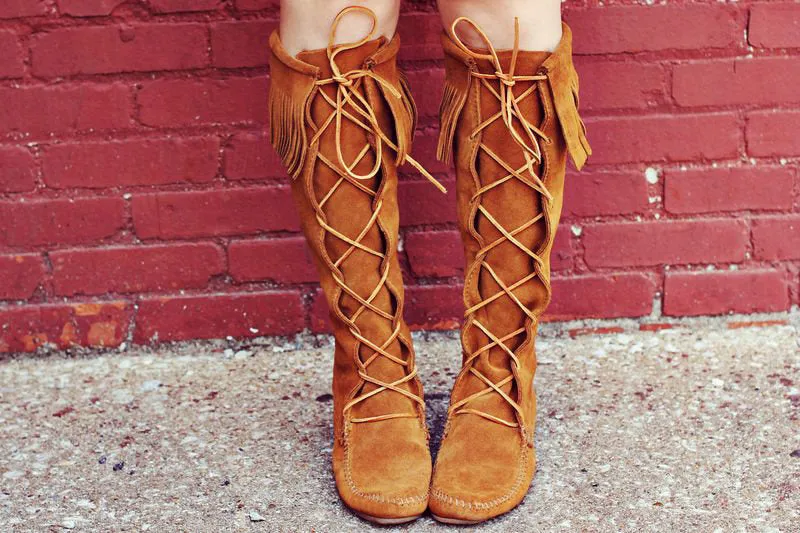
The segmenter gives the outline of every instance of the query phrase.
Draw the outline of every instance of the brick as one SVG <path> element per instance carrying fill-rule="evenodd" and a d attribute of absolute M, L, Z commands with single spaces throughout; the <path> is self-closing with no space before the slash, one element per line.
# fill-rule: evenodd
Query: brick
<path fill-rule="evenodd" d="M 33 190 L 36 185 L 35 181 L 37 172 L 33 155 L 26 149 L 22 147 L 12 146 L 0 146 L 0 188 L 0 192 L 24 192 Z"/>
<path fill-rule="evenodd" d="M 611 117 L 587 120 L 588 136 L 593 149 L 592 164 L 635 162 L 710 160 L 737 158 L 741 133 L 736 115 L 727 113 L 676 115 L 663 115 L 640 117 Z"/>
<path fill-rule="evenodd" d="M 249 338 L 267 335 L 286 335 L 299 332 L 304 326 L 304 316 L 300 293 L 296 291 L 275 291 L 271 292 L 220 294 L 207 294 L 195 296 L 147 298 L 140 301 L 133 341 L 139 344 L 153 342 L 232 337 Z"/>
<path fill-rule="evenodd" d="M 655 283 L 647 275 L 640 273 L 607 273 L 552 279 L 552 300 L 543 318 L 547 321 L 566 320 L 582 318 L 609 318 L 645 316 L 651 313 L 656 290 Z"/>
<path fill-rule="evenodd" d="M 660 64 L 631 62 L 630 61 L 588 60 L 584 59 L 575 63 L 581 79 L 586 81 L 581 84 L 580 97 L 580 108 L 593 110 L 600 109 L 610 109 L 643 108 L 666 103 L 666 70 Z"/>
<path fill-rule="evenodd" d="M 446 277 L 463 276 L 465 262 L 461 238 L 458 231 L 421 231 L 421 232 L 407 232 L 404 239 L 404 247 L 407 253 L 412 272 L 417 277 Z"/>
<path fill-rule="evenodd" d="M 224 152 L 223 167 L 223 173 L 228 179 L 243 180 L 254 180 L 266 178 L 283 178 L 287 176 L 280 159 L 270 143 L 268 136 L 260 134 L 245 133 L 234 135 Z"/>
<path fill-rule="evenodd" d="M 783 273 L 775 270 L 756 270 L 752 271 L 690 272 L 671 272 L 666 275 L 664 294 L 664 314 L 670 316 L 718 315 L 730 312 L 743 313 L 784 311 L 788 309 L 790 304 L 787 282 Z"/>
<path fill-rule="evenodd" d="M 132 314 L 132 307 L 124 302 L 114 302 L 32 305 L 21 307 L 0 307 L 0 353 L 33 352 L 43 345 L 52 345 L 60 349 L 66 349 L 76 346 L 113 348 L 119 346 L 124 340 L 130 325 Z"/>
<path fill-rule="evenodd" d="M 268 231 L 299 231 L 299 223 L 288 187 L 266 188 L 232 189 L 190 192 L 169 192 L 134 196 L 132 202 L 135 233 L 141 238 L 188 238 L 204 236 L 239 235 L 258 233 Z"/>
<path fill-rule="evenodd" d="M 800 57 L 772 57 L 768 58 L 744 58 L 689 62 L 674 66 L 672 94 L 679 106 L 720 106 L 745 104 L 750 105 L 768 105 L 800 102 L 800 92 L 794 89 L 800 82 Z"/>
<path fill-rule="evenodd" d="M 690 50 L 712 48 L 744 48 L 745 14 L 735 6 L 716 4 L 705 5 L 699 4 L 670 5 L 604 6 L 585 9 L 570 9 L 565 16 L 575 35 L 574 44 L 576 54 L 634 53 L 648 51 L 675 50 Z"/>
<path fill-rule="evenodd" d="M 59 29 L 36 35 L 31 42 L 32 68 L 35 75 L 46 77 L 105 73 L 192 69 L 208 65 L 206 28 L 199 24 L 143 24 L 123 26 L 100 26 Z"/>
<path fill-rule="evenodd" d="M 438 117 L 441 98 L 443 92 L 444 72 L 443 68 L 431 68 L 415 71 L 408 71 L 406 74 L 418 111 L 419 117 L 424 119 Z"/>
<path fill-rule="evenodd" d="M 664 200 L 667 211 L 680 214 L 718 212 L 749 210 L 791 210 L 793 179 L 792 172 L 784 167 L 738 167 L 734 168 L 713 168 L 682 171 L 670 170 L 666 172 Z"/>
<path fill-rule="evenodd" d="M 800 111 L 774 111 L 755 112 L 748 114 L 746 130 L 747 150 L 750 155 L 764 157 L 783 157 L 800 155 L 800 137 L 797 133 L 797 125 L 800 121 Z"/>
<path fill-rule="evenodd" d="M 751 6 L 750 13 L 748 37 L 751 45 L 761 48 L 795 48 L 800 47 L 800 4 L 791 2 L 771 2 L 769 3 L 756 3 Z"/>
<path fill-rule="evenodd" d="M 111 14 L 115 8 L 124 2 L 124 0 L 57 0 L 58 7 L 61 14 L 77 17 L 107 16 Z"/>
<path fill-rule="evenodd" d="M 11 300 L 22 300 L 30 298 L 43 281 L 45 273 L 44 265 L 41 256 L 32 254 L 22 254 L 20 255 L 6 255 L 0 256 L 0 300 L 6 299 Z"/>
<path fill-rule="evenodd" d="M 402 226 L 456 222 L 456 217 L 455 183 L 451 180 L 442 181 L 443 185 L 450 191 L 447 195 L 443 194 L 427 180 L 418 181 L 402 181 L 398 188 L 398 199 L 400 206 L 400 218 Z"/>
<path fill-rule="evenodd" d="M 550 265 L 551 271 L 561 271 L 568 270 L 574 267 L 575 252 L 573 239 L 568 227 L 563 227 L 560 231 L 556 231 L 552 251 L 551 249 Z"/>
<path fill-rule="evenodd" d="M 235 5 L 238 10 L 247 11 L 253 11 L 273 8 L 277 8 L 279 4 L 279 0 L 235 0 Z"/>
<path fill-rule="evenodd" d="M 47 12 L 47 5 L 46 0 L 3 0 L 0 4 L 0 19 L 12 18 L 31 17 L 45 15 Z"/>
<path fill-rule="evenodd" d="M 15 78 L 22 77 L 24 73 L 23 56 L 23 49 L 16 32 L 8 30 L 0 30 L 0 78 Z"/>
<path fill-rule="evenodd" d="M 303 237 L 290 237 L 265 240 L 234 241 L 229 245 L 228 250 L 229 269 L 232 277 L 238 282 L 246 282 L 267 280 L 288 284 L 318 282 L 318 276 L 315 264 Z"/>
<path fill-rule="evenodd" d="M 22 202 L 0 202 L 0 220 L 4 221 L 0 228 L 0 244 L 15 247 L 25 247 L 49 244 L 76 244 L 100 241 L 114 235 L 125 225 L 124 200 L 117 198 L 79 198 L 71 199 L 38 200 Z"/>
<path fill-rule="evenodd" d="M 224 5 L 222 0 L 149 0 L 149 4 L 152 10 L 157 13 L 179 13 L 190 12 L 213 11 L 220 9 Z"/>
<path fill-rule="evenodd" d="M 210 123 L 247 123 L 266 124 L 268 120 L 267 99 L 267 79 L 263 77 L 253 78 L 233 78 L 222 80 L 192 80 L 182 79 L 172 80 L 166 79 L 145 83 L 138 93 L 137 99 L 140 106 L 140 119 L 145 125 L 158 127 L 190 125 Z"/>
<path fill-rule="evenodd" d="M 458 284 L 446 285 L 408 286 L 405 293 L 406 297 L 404 311 L 405 318 L 410 328 L 414 329 L 437 330 L 448 330 L 460 327 L 464 312 L 464 307 L 462 295 L 463 287 Z"/>
<path fill-rule="evenodd" d="M 789 320 L 758 320 L 754 321 L 747 320 L 743 321 L 731 321 L 727 323 L 727 328 L 732 330 L 745 328 L 758 327 L 784 326 L 789 324 Z"/>
<path fill-rule="evenodd" d="M 753 218 L 752 231 L 755 258 L 766 260 L 791 260 L 800 259 L 800 214 Z"/>
<path fill-rule="evenodd" d="M 648 207 L 648 196 L 647 183 L 642 172 L 628 171 L 619 171 L 615 172 L 593 172 L 569 173 L 565 182 L 565 187 L 563 212 L 565 216 L 590 217 L 608 215 L 621 215 L 645 212 Z"/>
<path fill-rule="evenodd" d="M 658 221 L 624 222 L 589 225 L 584 228 L 582 242 L 584 246 L 586 263 L 591 267 L 611 267 L 646 266 L 725 262 L 738 262 L 744 259 L 748 244 L 748 230 L 744 221 L 732 219 L 704 219 L 692 221 Z"/>
<path fill-rule="evenodd" d="M 639 331 L 648 331 L 653 332 L 673 329 L 680 326 L 673 323 L 662 323 L 652 322 L 650 323 L 639 323 Z"/>
<path fill-rule="evenodd" d="M 53 270 L 53 283 L 55 294 L 60 296 L 87 295 L 101 295 L 107 293 L 130 293 L 189 289 L 206 287 L 211 277 L 225 271 L 224 256 L 221 249 L 210 243 L 176 244 L 152 246 L 126 246 L 92 249 L 55 251 L 49 254 Z"/>
<path fill-rule="evenodd" d="M 625 328 L 617 326 L 613 326 L 611 327 L 584 327 L 571 329 L 567 330 L 571 338 L 579 337 L 585 335 L 599 335 L 614 334 L 625 333 Z"/>
<path fill-rule="evenodd" d="M 129 127 L 132 110 L 132 105 L 128 87 L 120 82 L 102 85 L 88 84 L 72 85 L 0 87 L 0 100 L 4 103 L 0 108 L 0 133 L 15 132 L 22 135 L 29 134 L 37 135 L 74 130 L 102 130 Z"/>
<path fill-rule="evenodd" d="M 215 137 L 201 138 L 144 139 L 106 142 L 81 142 L 50 145 L 43 149 L 43 175 L 45 183 L 51 188 L 99 188 L 129 185 L 153 185 L 173 183 L 204 183 L 213 179 L 217 173 L 219 153 L 219 139 Z"/>
<path fill-rule="evenodd" d="M 397 32 L 401 35 L 402 43 L 398 58 L 403 61 L 434 60 L 444 58 L 441 43 L 441 36 L 443 29 L 440 15 L 435 12 L 412 12 L 410 13 L 402 13 L 398 22 Z"/>
<path fill-rule="evenodd" d="M 246 20 L 244 21 L 222 22 L 211 25 L 211 38 L 212 64 L 217 67 L 226 68 L 254 67 L 265 66 L 269 58 L 269 38 L 273 30 L 277 29 L 278 23 L 273 20 Z"/>

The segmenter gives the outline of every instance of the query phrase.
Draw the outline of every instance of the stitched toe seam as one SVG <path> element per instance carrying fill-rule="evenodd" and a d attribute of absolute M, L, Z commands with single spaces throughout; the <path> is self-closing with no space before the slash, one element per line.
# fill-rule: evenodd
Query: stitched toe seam
<path fill-rule="evenodd" d="M 517 475 L 513 485 L 505 494 L 486 502 L 476 501 L 467 501 L 450 495 L 436 488 L 430 490 L 430 497 L 447 504 L 463 508 L 474 510 L 489 510 L 509 501 L 512 495 L 518 491 L 523 481 L 525 469 L 524 465 L 526 462 L 528 454 L 527 448 L 523 448 L 523 452 L 517 464 Z"/>
<path fill-rule="evenodd" d="M 430 493 L 430 489 L 424 493 L 417 495 L 397 497 L 388 497 L 380 493 L 375 493 L 365 492 L 358 488 L 352 476 L 351 460 L 352 456 L 349 445 L 345 444 L 345 480 L 350 491 L 356 496 L 369 501 L 379 503 L 386 503 L 401 506 L 417 505 L 428 501 Z"/>

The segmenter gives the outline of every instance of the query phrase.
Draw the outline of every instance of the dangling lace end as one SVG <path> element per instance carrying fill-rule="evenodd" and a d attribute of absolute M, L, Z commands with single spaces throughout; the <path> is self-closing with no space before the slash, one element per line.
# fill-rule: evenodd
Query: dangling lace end
<path fill-rule="evenodd" d="M 438 189 L 443 193 L 447 194 L 447 189 L 435 178 L 419 163 L 409 155 L 406 155 L 404 162 L 408 162 L 410 164 L 415 168 Z"/>
<path fill-rule="evenodd" d="M 452 157 L 453 145 L 458 118 L 466 100 L 467 93 L 446 79 L 444 86 L 444 91 L 439 113 L 440 117 L 440 134 L 437 149 L 437 159 L 445 163 L 449 163 Z"/>
<path fill-rule="evenodd" d="M 273 146 L 280 157 L 290 176 L 294 179 L 298 177 L 301 172 L 307 149 L 307 141 L 304 123 L 305 101 L 299 101 L 274 83 L 269 92 L 268 104 L 270 117 L 270 139 Z"/>

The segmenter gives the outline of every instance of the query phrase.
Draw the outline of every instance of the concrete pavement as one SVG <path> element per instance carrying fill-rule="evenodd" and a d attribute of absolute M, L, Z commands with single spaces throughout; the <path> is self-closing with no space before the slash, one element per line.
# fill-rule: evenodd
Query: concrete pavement
<path fill-rule="evenodd" d="M 330 340 L 324 336 L 271 339 L 242 344 L 222 340 L 67 357 L 57 354 L 0 361 L 0 529 L 7 531 L 361 531 L 373 528 L 339 505 L 329 466 L 331 449 Z M 491 532 L 800 531 L 800 352 L 796 314 L 779 316 L 777 325 L 730 328 L 730 318 L 684 320 L 674 329 L 639 331 L 637 322 L 601 323 L 603 335 L 572 325 L 545 325 L 539 345 L 540 368 L 537 377 L 540 410 L 537 431 L 539 470 L 527 500 L 511 514 L 470 530 Z M 461 360 L 456 334 L 418 333 L 416 344 L 436 447 L 446 411 L 448 391 Z M 451 530 L 426 517 L 397 530 L 442 531 Z"/>

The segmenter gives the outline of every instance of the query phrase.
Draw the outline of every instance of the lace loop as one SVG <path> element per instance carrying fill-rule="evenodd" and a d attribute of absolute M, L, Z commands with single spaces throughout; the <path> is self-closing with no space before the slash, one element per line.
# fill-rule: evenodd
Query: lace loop
<path fill-rule="evenodd" d="M 336 60 L 340 53 L 360 47 L 374 38 L 377 25 L 377 16 L 369 9 L 362 6 L 351 6 L 339 12 L 333 22 L 326 51 L 332 74 L 330 78 L 316 80 L 317 87 L 336 83 L 336 95 L 335 99 L 321 91 L 323 97 L 333 109 L 332 113 L 311 139 L 311 143 L 316 142 L 331 123 L 335 125 L 335 145 L 338 162 L 344 172 L 353 179 L 366 180 L 374 178 L 380 171 L 383 161 L 383 145 L 387 146 L 398 154 L 400 149 L 383 131 L 373 108 L 366 98 L 359 90 L 362 80 L 370 78 L 380 85 L 394 98 L 401 99 L 403 94 L 389 82 L 369 68 L 363 69 L 354 69 L 343 73 Z M 345 159 L 342 148 L 342 137 L 341 128 L 343 119 L 347 119 L 375 137 L 372 150 L 375 155 L 375 163 L 369 171 L 363 174 L 355 173 L 355 168 L 369 149 L 369 144 L 349 164 Z M 362 40 L 336 45 L 336 32 L 341 21 L 347 14 L 359 12 L 369 16 L 372 25 Z M 407 161 L 440 190 L 445 194 L 446 188 L 415 160 L 408 154 L 403 154 L 402 159 L 397 161 L 398 166 Z"/>
<path fill-rule="evenodd" d="M 500 81 L 500 92 L 496 95 L 501 103 L 501 116 L 509 131 L 519 146 L 534 159 L 536 163 L 541 162 L 541 151 L 537 137 L 548 139 L 522 116 L 518 103 L 524 97 L 516 97 L 512 90 L 517 81 L 531 81 L 546 80 L 547 76 L 543 74 L 535 75 L 515 75 L 516 66 L 519 50 L 519 20 L 515 16 L 514 23 L 514 44 L 508 72 L 504 72 L 500 59 L 490 39 L 476 23 L 467 17 L 459 17 L 452 23 L 451 34 L 456 44 L 468 55 L 477 60 L 490 60 L 495 70 L 494 74 L 487 74 L 473 71 L 472 75 L 483 80 L 495 79 Z M 465 45 L 457 33 L 456 29 L 460 23 L 468 23 L 485 44 L 489 52 L 488 54 L 476 52 Z M 522 126 L 525 138 L 514 127 L 513 121 L 515 117 Z"/>

